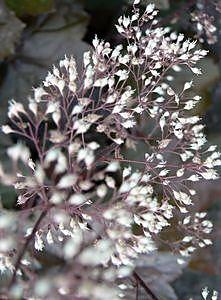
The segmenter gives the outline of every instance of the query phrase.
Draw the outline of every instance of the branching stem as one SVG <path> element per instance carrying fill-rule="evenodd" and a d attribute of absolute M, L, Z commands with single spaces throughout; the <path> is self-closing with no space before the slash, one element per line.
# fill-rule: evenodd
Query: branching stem
<path fill-rule="evenodd" d="M 19 254 L 15 263 L 15 266 L 12 277 L 9 283 L 9 290 L 15 282 L 16 280 L 16 274 L 18 270 L 22 259 L 26 251 L 29 244 L 32 240 L 34 237 L 34 236 L 38 229 L 41 222 L 47 214 L 48 210 L 43 210 L 36 222 L 34 226 L 31 234 L 27 237 L 25 242 L 22 248 L 21 249 Z"/>
<path fill-rule="evenodd" d="M 157 297 L 150 289 L 143 280 L 140 276 L 135 270 L 133 273 L 133 275 L 134 277 L 139 284 L 143 287 L 145 291 L 151 298 L 151 300 L 159 300 L 159 298 L 157 298 Z"/>

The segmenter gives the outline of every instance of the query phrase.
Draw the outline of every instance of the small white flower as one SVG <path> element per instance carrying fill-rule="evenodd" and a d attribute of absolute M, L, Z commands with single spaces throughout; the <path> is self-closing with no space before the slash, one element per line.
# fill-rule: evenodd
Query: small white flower
<path fill-rule="evenodd" d="M 209 292 L 208 287 L 204 287 L 206 288 L 203 288 L 202 292 L 202 296 L 204 300 L 206 300 L 208 295 L 209 295 Z"/>
<path fill-rule="evenodd" d="M 191 80 L 190 82 L 186 82 L 184 85 L 183 91 L 185 91 L 191 88 L 193 84 L 193 83 Z"/>
<path fill-rule="evenodd" d="M 84 67 L 87 67 L 90 63 L 90 59 L 91 55 L 90 51 L 87 51 L 86 53 L 85 51 L 83 57 Z"/>
<path fill-rule="evenodd" d="M 140 2 L 140 0 L 134 0 L 134 5 L 138 5 Z"/>
<path fill-rule="evenodd" d="M 130 119 L 122 123 L 122 126 L 125 128 L 131 128 L 135 126 L 136 122 L 134 120 Z"/>
<path fill-rule="evenodd" d="M 49 230 L 46 236 L 46 241 L 47 239 L 48 244 L 50 244 L 54 243 L 52 235 L 50 230 Z"/>
<path fill-rule="evenodd" d="M 147 5 L 145 12 L 148 14 L 152 13 L 154 11 L 155 7 L 155 5 L 150 3 L 151 4 Z"/>
<path fill-rule="evenodd" d="M 93 45 L 96 50 L 97 46 L 98 48 L 99 42 L 97 35 L 95 35 L 95 37 L 92 42 Z"/>
<path fill-rule="evenodd" d="M 43 87 L 36 87 L 38 88 L 34 88 L 34 99 L 37 103 L 41 101 L 43 96 L 43 95 L 47 95 L 47 93 L 44 89 Z"/>
<path fill-rule="evenodd" d="M 197 175 L 191 175 L 191 176 L 186 179 L 186 180 L 193 181 L 194 182 L 199 181 L 199 176 Z"/>
<path fill-rule="evenodd" d="M 125 28 L 127 28 L 129 26 L 130 22 L 130 18 L 129 17 L 125 17 L 124 15 L 122 23 Z"/>
<path fill-rule="evenodd" d="M 57 84 L 56 84 L 61 94 L 63 95 L 63 91 L 65 86 L 65 81 L 63 79 L 59 79 L 61 80 L 58 80 Z"/>
<path fill-rule="evenodd" d="M 181 265 L 185 264 L 185 260 L 184 260 L 180 258 L 178 258 L 177 261 L 178 264 Z"/>
<path fill-rule="evenodd" d="M 74 129 L 75 129 L 77 134 L 82 134 L 87 132 L 91 126 L 91 124 L 87 122 L 82 119 L 78 120 L 76 120 L 74 124 Z"/>
<path fill-rule="evenodd" d="M 188 242 L 192 241 L 193 237 L 191 236 L 185 236 L 182 241 L 186 243 L 190 243 Z"/>
<path fill-rule="evenodd" d="M 7 151 L 8 156 L 14 161 L 18 161 L 20 158 L 24 163 L 28 163 L 30 156 L 30 152 L 28 148 L 20 143 L 18 143 L 8 148 Z"/>
<path fill-rule="evenodd" d="M 3 125 L 1 128 L 3 133 L 8 134 L 12 133 L 15 131 L 8 125 Z"/>
<path fill-rule="evenodd" d="M 99 198 L 102 198 L 106 196 L 104 195 L 106 195 L 108 190 L 107 189 L 106 185 L 105 184 L 101 184 L 103 185 L 98 186 L 96 190 L 96 192 Z"/>
<path fill-rule="evenodd" d="M 65 56 L 63 60 L 60 60 L 59 64 L 60 68 L 64 67 L 67 71 L 70 64 L 70 62 L 66 55 Z"/>
<path fill-rule="evenodd" d="M 86 197 L 82 194 L 75 194 L 71 196 L 68 201 L 69 201 L 70 204 L 75 205 L 80 205 L 84 203 L 85 201 L 86 203 Z"/>
<path fill-rule="evenodd" d="M 115 187 L 115 183 L 114 179 L 110 176 L 106 176 L 105 180 L 107 184 L 107 186 L 111 188 L 112 189 L 116 188 Z"/>
<path fill-rule="evenodd" d="M 166 169 L 162 170 L 159 174 L 159 176 L 162 176 L 163 177 L 167 175 L 170 171 L 171 170 Z"/>
<path fill-rule="evenodd" d="M 29 158 L 28 161 L 28 165 L 34 172 L 35 170 L 35 164 L 31 158 Z"/>
<path fill-rule="evenodd" d="M 76 177 L 75 175 L 67 174 L 69 175 L 64 175 L 60 180 L 57 185 L 58 188 L 62 189 L 72 187 L 76 182 Z"/>
<path fill-rule="evenodd" d="M 119 81 L 122 81 L 127 79 L 128 77 L 128 71 L 124 70 L 119 70 L 114 74 L 117 75 L 119 77 Z"/>
<path fill-rule="evenodd" d="M 43 240 L 38 231 L 35 233 L 35 239 L 34 246 L 36 250 L 41 251 L 42 251 L 44 247 L 44 243 Z"/>
<path fill-rule="evenodd" d="M 72 111 L 71 115 L 75 115 L 81 113 L 83 109 L 83 106 L 79 105 L 75 105 Z"/>
<path fill-rule="evenodd" d="M 183 176 L 184 172 L 184 169 L 182 168 L 178 170 L 176 174 L 178 176 L 176 177 L 180 177 Z"/>
<path fill-rule="evenodd" d="M 213 291 L 212 297 L 211 300 L 217 300 L 218 298 L 218 292 L 217 291 Z"/>
<path fill-rule="evenodd" d="M 99 78 L 101 79 L 97 79 L 94 84 L 95 87 L 103 87 L 107 85 L 108 83 L 108 78 Z"/>
<path fill-rule="evenodd" d="M 20 112 L 21 113 L 26 114 L 23 104 L 19 103 L 12 99 L 9 103 L 8 116 L 9 118 L 18 117 L 19 117 Z"/>

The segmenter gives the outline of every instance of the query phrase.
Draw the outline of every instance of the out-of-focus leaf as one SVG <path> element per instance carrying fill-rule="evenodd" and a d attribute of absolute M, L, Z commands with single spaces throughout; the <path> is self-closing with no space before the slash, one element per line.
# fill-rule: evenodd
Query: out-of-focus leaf
<path fill-rule="evenodd" d="M 10 209 L 14 206 L 16 199 L 16 194 L 14 190 L 11 187 L 0 185 L 0 194 L 1 198 L 0 200 L 4 208 Z"/>
<path fill-rule="evenodd" d="M 167 252 L 157 252 L 149 255 L 144 255 L 138 260 L 137 265 L 136 271 L 152 292 L 156 295 L 159 300 L 176 300 L 178 299 L 173 289 L 170 284 L 173 281 L 182 274 L 182 270 L 185 266 L 185 264 L 181 266 L 177 262 L 177 256 Z M 144 290 L 140 286 L 139 291 L 139 300 L 148 300 L 147 295 Z M 134 290 L 126 299 L 130 300 L 135 299 Z"/>
<path fill-rule="evenodd" d="M 54 14 L 44 25 L 44 26 L 35 31 L 27 40 L 25 40 L 22 48 L 18 54 L 16 59 L 8 66 L 8 70 L 4 81 L 2 84 L 0 91 L 1 106 L 0 119 L 2 121 L 6 112 L 7 103 L 9 99 L 16 98 L 16 100 L 23 101 L 31 91 L 32 86 L 36 86 L 43 80 L 49 69 L 52 65 L 57 63 L 65 54 L 69 56 L 73 55 L 76 59 L 78 63 L 80 62 L 84 51 L 88 50 L 88 46 L 82 39 L 85 33 L 88 20 L 87 16 L 83 11 L 79 11 L 77 15 L 73 15 L 71 20 L 70 15 L 69 17 L 68 24 L 61 11 L 59 14 Z"/>
<path fill-rule="evenodd" d="M 5 0 L 6 3 L 8 7 L 16 13 L 16 15 L 20 16 L 27 15 L 37 15 L 46 12 L 51 11 L 54 6 L 54 0 Z"/>
<path fill-rule="evenodd" d="M 215 259 L 212 255 L 212 247 L 209 247 L 205 249 L 199 249 L 193 256 L 189 265 L 189 268 L 195 271 L 198 271 L 206 273 L 210 275 L 215 275 L 219 273 L 218 267 L 215 261 Z"/>
<path fill-rule="evenodd" d="M 17 43 L 20 37 L 22 31 L 25 26 L 14 14 L 13 12 L 9 11 L 9 9 L 5 6 L 3 2 L 0 2 L 0 42 L 1 40 L 0 47 L 0 60 L 2 60 L 8 56 L 14 53 L 16 43 Z"/>

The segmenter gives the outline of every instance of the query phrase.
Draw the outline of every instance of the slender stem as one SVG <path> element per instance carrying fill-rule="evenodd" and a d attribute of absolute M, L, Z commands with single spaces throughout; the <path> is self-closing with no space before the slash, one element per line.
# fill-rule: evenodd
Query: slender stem
<path fill-rule="evenodd" d="M 36 233 L 41 222 L 46 215 L 47 214 L 47 210 L 44 210 L 40 215 L 36 222 L 34 226 L 31 234 L 27 237 L 25 242 L 19 254 L 15 263 L 15 266 L 12 277 L 10 281 L 8 286 L 9 288 L 10 289 L 15 282 L 16 280 L 16 274 L 20 265 L 22 259 L 25 254 L 26 251 L 29 244 L 32 240 L 34 237 L 35 233 Z"/>
<path fill-rule="evenodd" d="M 159 300 L 159 298 L 157 298 L 157 297 L 149 288 L 143 280 L 138 274 L 135 270 L 133 273 L 133 275 L 134 277 L 139 284 L 143 287 L 146 292 L 151 298 L 153 300 Z"/>
<path fill-rule="evenodd" d="M 136 282 L 136 300 L 139 300 L 139 283 L 137 279 Z"/>

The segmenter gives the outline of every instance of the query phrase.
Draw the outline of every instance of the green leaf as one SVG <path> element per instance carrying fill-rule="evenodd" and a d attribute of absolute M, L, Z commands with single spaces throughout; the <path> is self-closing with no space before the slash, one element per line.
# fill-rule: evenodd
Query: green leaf
<path fill-rule="evenodd" d="M 46 12 L 51 11 L 54 6 L 54 0 L 5 0 L 6 3 L 8 7 L 16 13 L 16 15 L 20 16 L 27 15 L 37 15 Z"/>

